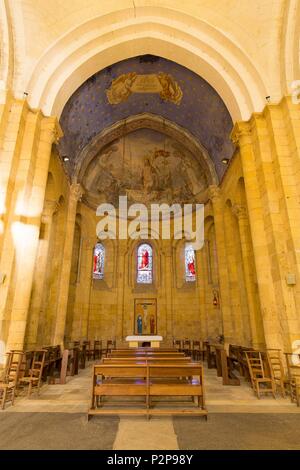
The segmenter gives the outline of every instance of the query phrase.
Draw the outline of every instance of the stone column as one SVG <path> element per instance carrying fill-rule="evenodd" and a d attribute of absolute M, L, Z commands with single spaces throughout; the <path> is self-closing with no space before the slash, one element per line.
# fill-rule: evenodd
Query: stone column
<path fill-rule="evenodd" d="M 279 348 L 284 350 L 284 344 L 282 334 L 282 326 L 275 293 L 275 289 L 272 276 L 272 266 L 270 257 L 268 251 L 268 242 L 265 230 L 261 196 L 258 183 L 255 156 L 252 143 L 250 123 L 244 122 L 240 122 L 235 124 L 231 137 L 234 142 L 239 145 L 242 163 L 245 186 L 248 211 L 254 254 L 259 293 L 260 303 L 263 319 L 264 329 L 266 344 L 267 348 Z"/>
<path fill-rule="evenodd" d="M 162 339 L 166 342 L 171 347 L 174 334 L 173 324 L 174 320 L 173 313 L 173 282 L 172 277 L 173 273 L 171 268 L 173 264 L 172 261 L 172 246 L 169 240 L 163 244 L 163 248 L 164 254 L 163 258 L 164 268 L 164 279 L 160 279 L 161 284 L 164 284 L 165 288 L 166 296 L 166 337 Z"/>
<path fill-rule="evenodd" d="M 6 253 L 8 248 L 4 247 L 5 239 L 9 238 L 6 233 L 9 223 L 9 214 L 11 206 L 13 202 L 13 194 L 17 177 L 17 172 L 24 134 L 26 120 L 28 113 L 28 107 L 25 101 L 10 99 L 4 106 L 2 116 L 0 140 L 0 254 L 3 247 Z M 5 272 L 8 280 L 9 273 L 0 269 L 1 272 Z"/>
<path fill-rule="evenodd" d="M 125 337 L 124 332 L 124 293 L 126 278 L 126 259 L 130 263 L 131 261 L 128 255 L 128 240 L 118 240 L 118 244 L 116 248 L 116 253 L 117 261 L 116 266 L 117 270 L 115 283 L 117 292 L 117 307 L 116 330 L 116 335 L 117 347 L 119 342 L 123 342 Z M 129 282 L 128 278 L 126 282 Z"/>
<path fill-rule="evenodd" d="M 300 193 L 300 173 L 299 130 L 300 106 L 290 103 L 290 98 L 284 98 L 279 105 L 268 105 L 264 112 L 267 127 L 270 138 L 270 144 L 274 158 L 274 172 L 276 176 L 276 185 L 280 193 L 280 198 L 279 202 L 280 206 L 281 223 L 286 230 L 281 230 L 285 254 L 282 256 L 283 251 L 279 245 L 277 250 L 278 256 L 278 262 L 281 267 L 282 288 L 287 318 L 290 340 L 291 344 L 300 338 L 300 319 L 299 315 L 300 301 L 300 232 L 299 215 Z M 286 280 L 286 276 L 291 273 L 296 277 L 297 283 L 293 285 L 287 285 Z M 298 123 L 298 133 L 297 130 L 296 123 Z M 279 238 L 276 232 L 276 239 Z"/>
<path fill-rule="evenodd" d="M 241 289 L 238 269 L 237 248 L 236 232 L 234 234 L 233 219 L 233 215 L 230 207 L 226 203 L 224 218 L 225 237 L 227 261 L 227 267 L 229 279 L 230 300 L 234 339 L 235 344 L 244 344 L 244 327 L 242 319 L 243 309 L 240 288 Z"/>
<path fill-rule="evenodd" d="M 255 268 L 252 245 L 250 234 L 250 230 L 247 211 L 246 207 L 241 205 L 235 204 L 232 208 L 233 214 L 237 217 L 240 237 L 245 285 L 246 289 L 251 332 L 252 346 L 259 349 L 264 347 L 265 343 L 263 328 L 263 324 L 261 314 L 257 289 L 257 284 Z"/>
<path fill-rule="evenodd" d="M 58 294 L 56 317 L 56 321 L 53 344 L 57 344 L 64 345 L 64 337 L 67 311 L 69 288 L 70 278 L 72 258 L 74 235 L 76 216 L 77 204 L 83 194 L 83 190 L 80 184 L 76 183 L 73 183 L 70 188 L 67 215 L 65 236 L 60 279 Z"/>
<path fill-rule="evenodd" d="M 27 216 L 20 217 L 18 223 L 13 225 L 13 235 L 16 255 L 15 256 L 15 290 L 13 295 L 7 344 L 7 350 L 12 349 L 22 349 L 24 345 L 24 340 L 30 300 L 33 278 L 35 263 L 38 247 L 41 216 L 43 208 L 52 144 L 58 136 L 58 129 L 56 126 L 56 120 L 52 118 L 44 118 L 41 124 L 40 133 L 36 135 L 37 143 L 31 135 L 31 147 L 26 148 L 28 155 L 24 152 L 24 162 L 23 167 L 26 168 L 26 179 L 23 183 L 23 188 L 19 190 L 21 204 L 17 207 L 21 207 L 21 213 L 27 214 Z M 32 182 L 30 176 L 31 171 L 33 173 Z M 34 148 L 36 146 L 36 155 Z"/>
<path fill-rule="evenodd" d="M 209 187 L 208 196 L 212 203 L 214 219 L 216 241 L 218 264 L 218 272 L 220 291 L 219 296 L 223 327 L 223 333 L 225 338 L 225 342 L 228 343 L 232 342 L 234 337 L 230 297 L 229 275 L 227 265 L 226 248 L 224 222 L 223 214 L 224 209 L 220 195 L 220 190 L 217 186 L 213 185 Z"/>
<path fill-rule="evenodd" d="M 205 246 L 201 250 L 196 250 L 196 260 L 197 274 L 196 272 L 197 280 L 197 287 L 199 299 L 199 306 L 200 328 L 200 338 L 203 339 L 207 337 L 207 323 L 205 303 L 205 285 L 203 281 L 205 278 L 205 270 L 204 266 L 205 256 L 204 254 Z M 207 243 L 206 239 L 204 243 Z"/>
<path fill-rule="evenodd" d="M 37 342 L 37 336 L 39 320 L 43 298 L 43 292 L 45 288 L 46 271 L 52 225 L 53 215 L 57 212 L 59 205 L 57 201 L 45 200 L 42 217 L 43 237 L 39 240 L 39 244 L 36 262 L 34 279 L 29 312 L 29 318 L 26 331 L 26 342 L 25 340 L 26 349 L 32 349 L 37 346 L 43 346 Z"/>

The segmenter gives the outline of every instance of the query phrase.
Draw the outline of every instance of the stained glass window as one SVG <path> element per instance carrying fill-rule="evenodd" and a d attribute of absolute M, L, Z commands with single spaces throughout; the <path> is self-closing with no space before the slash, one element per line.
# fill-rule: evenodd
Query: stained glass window
<path fill-rule="evenodd" d="M 137 283 L 151 284 L 153 280 L 153 264 L 152 247 L 148 244 L 144 243 L 144 244 L 139 245 L 137 255 Z"/>
<path fill-rule="evenodd" d="M 96 279 L 103 279 L 104 275 L 104 270 L 105 254 L 105 250 L 104 246 L 100 243 L 97 243 L 94 248 L 93 259 L 93 278 Z"/>
<path fill-rule="evenodd" d="M 195 260 L 195 252 L 191 244 L 186 244 L 185 247 L 185 277 L 188 282 L 197 280 L 196 279 Z"/>

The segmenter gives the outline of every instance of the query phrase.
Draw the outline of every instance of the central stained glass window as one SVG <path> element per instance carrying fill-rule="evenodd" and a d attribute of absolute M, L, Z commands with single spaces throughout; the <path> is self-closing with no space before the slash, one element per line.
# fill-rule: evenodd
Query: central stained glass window
<path fill-rule="evenodd" d="M 144 243 L 139 245 L 137 255 L 137 283 L 146 284 L 151 284 L 153 281 L 153 251 L 151 245 Z"/>

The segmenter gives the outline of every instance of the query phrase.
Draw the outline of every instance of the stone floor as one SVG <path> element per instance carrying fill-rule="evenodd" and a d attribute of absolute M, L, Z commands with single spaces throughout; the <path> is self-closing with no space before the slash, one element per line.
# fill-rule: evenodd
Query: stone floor
<path fill-rule="evenodd" d="M 148 421 L 143 417 L 94 417 L 87 423 L 86 414 L 89 406 L 91 383 L 91 365 L 77 376 L 69 379 L 66 385 L 44 385 L 39 396 L 33 394 L 31 398 L 20 396 L 16 399 L 15 406 L 7 406 L 5 411 L 0 412 L 0 449 L 103 449 L 125 450 L 223 449 L 300 449 L 300 435 L 299 431 L 300 409 L 287 398 L 265 396 L 258 401 L 249 385 L 242 380 L 240 386 L 223 386 L 220 378 L 216 377 L 215 370 L 205 370 L 206 403 L 209 414 L 207 423 L 203 418 L 187 417 L 153 417 Z"/>

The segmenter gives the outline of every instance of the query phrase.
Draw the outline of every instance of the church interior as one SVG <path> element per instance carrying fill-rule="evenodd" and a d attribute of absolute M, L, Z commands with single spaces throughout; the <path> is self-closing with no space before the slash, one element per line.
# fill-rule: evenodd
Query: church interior
<path fill-rule="evenodd" d="M 300 110 L 300 2 L 296 0 L 206 0 L 192 1 L 118 0 L 100 2 L 96 0 L 0 0 L 0 449 L 175 450 L 182 449 L 300 449 L 299 429 L 300 395 Z M 190 222 L 197 223 L 194 207 L 201 207 L 203 241 L 196 250 L 188 233 L 171 210 L 170 233 L 162 236 L 162 220 L 138 220 L 134 236 L 121 236 L 123 197 L 131 207 L 142 206 L 147 211 L 156 205 L 180 209 L 190 207 Z M 116 219 L 101 226 L 101 217 L 114 208 Z M 128 212 L 128 221 L 133 228 L 133 213 Z"/>

